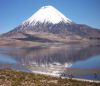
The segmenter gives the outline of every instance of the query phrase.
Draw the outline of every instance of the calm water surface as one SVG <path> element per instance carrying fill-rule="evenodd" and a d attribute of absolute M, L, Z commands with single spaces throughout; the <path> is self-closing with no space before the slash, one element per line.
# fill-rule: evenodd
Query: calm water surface
<path fill-rule="evenodd" d="M 58 46 L 54 46 L 46 48 L 46 47 L 25 49 L 9 48 L 0 48 L 0 68 L 10 68 L 23 71 L 34 72 L 42 73 L 47 74 L 57 75 L 61 75 L 65 77 L 71 77 L 68 75 L 71 75 L 76 78 L 80 78 L 91 79 L 100 80 L 100 46 L 96 46 L 82 45 L 62 45 Z"/>

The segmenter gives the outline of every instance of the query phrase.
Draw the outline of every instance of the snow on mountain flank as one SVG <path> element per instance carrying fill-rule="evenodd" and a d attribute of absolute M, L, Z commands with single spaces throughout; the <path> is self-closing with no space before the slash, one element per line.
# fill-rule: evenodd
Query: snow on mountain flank
<path fill-rule="evenodd" d="M 72 21 L 66 17 L 60 12 L 55 8 L 52 6 L 44 6 L 42 7 L 34 14 L 28 19 L 25 21 L 24 22 L 24 23 L 28 22 L 29 23 L 34 24 L 38 22 L 45 23 L 43 22 L 47 22 L 51 23 L 56 24 L 63 21 L 63 22 L 67 23 L 71 23 Z"/>

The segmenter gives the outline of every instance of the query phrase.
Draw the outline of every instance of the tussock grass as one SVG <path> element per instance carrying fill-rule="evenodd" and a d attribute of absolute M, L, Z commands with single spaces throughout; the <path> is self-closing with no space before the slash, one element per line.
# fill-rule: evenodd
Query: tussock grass
<path fill-rule="evenodd" d="M 17 71 L 8 69 L 1 69 L 0 72 L 0 86 L 100 86 L 100 83 L 89 82 L 81 81 L 74 80 L 70 79 L 65 79 L 54 77 L 43 75 L 30 73 L 22 72 Z"/>

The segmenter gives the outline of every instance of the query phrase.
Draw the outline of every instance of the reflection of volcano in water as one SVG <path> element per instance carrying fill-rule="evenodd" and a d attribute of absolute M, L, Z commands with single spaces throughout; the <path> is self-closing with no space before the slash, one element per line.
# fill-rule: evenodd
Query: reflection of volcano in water
<path fill-rule="evenodd" d="M 72 70 L 75 74 L 74 69 L 70 70 L 70 68 L 72 68 L 74 64 L 82 61 L 82 63 L 83 63 L 88 60 L 92 58 L 97 58 L 94 56 L 100 55 L 100 46 L 92 46 L 76 45 L 66 45 L 61 46 L 54 46 L 47 48 L 42 48 L 34 49 L 36 48 L 26 49 L 5 49 L 0 48 L 0 53 L 6 55 L 7 55 L 13 58 L 14 59 L 16 59 L 17 64 L 16 64 L 17 66 L 22 67 L 25 69 L 25 68 L 33 72 L 45 73 L 50 74 L 56 74 L 60 73 L 61 74 L 62 72 L 66 72 L 66 69 L 64 68 L 67 68 L 67 73 L 72 72 Z M 79 73 L 80 71 L 82 71 L 80 72 L 84 74 L 85 72 L 83 71 L 86 66 L 87 65 L 82 65 L 83 66 L 85 67 L 81 70 L 77 70 L 75 71 L 79 71 L 76 73 Z M 89 70 L 88 69 L 87 74 L 90 74 L 94 72 L 90 70 Z M 97 62 L 97 65 L 100 69 L 100 66 Z M 94 63 L 93 63 L 95 66 L 97 66 Z M 92 70 L 95 70 L 93 69 L 94 67 L 93 68 L 92 66 Z M 16 65 L 15 67 L 16 70 Z M 98 67 L 95 67 L 95 69 L 96 68 Z M 98 71 L 100 71 L 99 69 Z M 81 65 L 81 62 L 80 64 Z"/>
<path fill-rule="evenodd" d="M 70 63 L 72 64 L 78 61 L 80 61 L 88 59 L 92 57 L 93 56 L 100 55 L 100 48 L 97 46 L 87 46 L 71 45 L 67 45 L 65 46 L 53 47 L 49 48 L 33 49 L 16 49 L 8 50 L 7 52 L 7 50 L 3 52 L 2 50 L 2 54 L 4 54 L 14 57 L 12 58 L 16 57 L 16 58 L 20 64 L 29 65 L 35 64 L 40 65 L 46 65 L 58 63 L 61 64 Z"/>

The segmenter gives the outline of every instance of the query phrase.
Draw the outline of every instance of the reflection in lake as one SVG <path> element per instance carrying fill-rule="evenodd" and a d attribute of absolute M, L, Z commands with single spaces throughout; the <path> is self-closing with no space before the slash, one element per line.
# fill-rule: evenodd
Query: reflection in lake
<path fill-rule="evenodd" d="M 1 65 L 5 65 L 9 63 L 10 66 L 8 66 L 16 69 L 25 70 L 27 70 L 33 72 L 44 73 L 57 75 L 61 74 L 61 75 L 65 74 L 67 77 L 69 74 L 73 74 L 76 77 L 82 78 L 93 79 L 93 74 L 96 73 L 98 74 L 98 80 L 100 80 L 100 63 L 99 65 L 100 59 L 100 46 L 95 46 L 77 45 L 64 45 L 62 46 L 54 46 L 47 48 L 39 48 L 23 49 L 5 48 L 0 48 L 0 63 Z M 6 62 L 6 63 L 1 60 L 4 57 L 5 59 L 5 60 L 8 61 L 11 59 L 11 62 Z M 9 58 L 10 56 L 10 59 L 8 60 L 6 60 L 7 59 Z M 5 55 L 6 57 L 6 58 L 3 56 Z M 14 60 L 14 63 L 12 63 L 13 62 Z"/>

